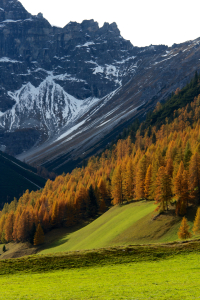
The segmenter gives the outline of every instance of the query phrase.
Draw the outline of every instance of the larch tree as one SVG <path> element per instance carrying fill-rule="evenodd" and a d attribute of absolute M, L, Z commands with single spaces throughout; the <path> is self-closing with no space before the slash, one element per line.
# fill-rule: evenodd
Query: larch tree
<path fill-rule="evenodd" d="M 172 178 L 173 174 L 173 162 L 171 158 L 168 158 L 167 160 L 166 167 L 166 171 L 168 175 Z"/>
<path fill-rule="evenodd" d="M 186 169 L 188 169 L 190 160 L 192 155 L 192 153 L 190 143 L 188 140 L 187 142 L 184 153 L 184 164 Z"/>
<path fill-rule="evenodd" d="M 59 205 L 57 200 L 55 200 L 53 205 L 51 217 L 51 224 L 54 228 L 55 227 L 59 225 L 60 218 L 59 220 Z"/>
<path fill-rule="evenodd" d="M 196 214 L 194 223 L 193 227 L 192 231 L 193 229 L 193 232 L 195 235 L 200 234 L 200 207 L 198 207 Z"/>
<path fill-rule="evenodd" d="M 200 156 L 196 151 L 191 158 L 191 159 L 189 167 L 189 187 L 192 199 L 199 205 L 200 203 Z"/>
<path fill-rule="evenodd" d="M 17 241 L 25 242 L 27 239 L 28 230 L 27 226 L 26 217 L 26 211 L 25 208 L 19 218 L 17 229 Z"/>
<path fill-rule="evenodd" d="M 191 237 L 192 235 L 189 231 L 189 227 L 187 219 L 184 217 L 183 217 L 180 228 L 179 227 L 178 236 L 181 239 L 186 239 Z"/>
<path fill-rule="evenodd" d="M 17 234 L 18 224 L 20 216 L 20 212 L 18 210 L 15 215 L 15 219 L 13 228 L 13 232 L 12 237 L 15 242 L 17 241 Z"/>
<path fill-rule="evenodd" d="M 104 201 L 103 202 L 108 205 L 110 204 L 109 197 L 109 193 L 107 189 L 106 181 L 101 177 L 98 184 L 98 188 L 100 200 L 100 202 Z"/>
<path fill-rule="evenodd" d="M 147 171 L 145 179 L 145 197 L 146 199 L 150 199 L 151 198 L 151 194 L 152 180 L 152 165 L 150 164 L 147 170 Z"/>
<path fill-rule="evenodd" d="M 13 240 L 12 233 L 13 235 L 14 219 L 14 212 L 12 211 L 8 214 L 5 224 L 5 238 L 7 242 L 11 242 Z"/>
<path fill-rule="evenodd" d="M 130 158 L 127 163 L 124 175 L 123 186 L 124 195 L 127 201 L 129 201 L 133 199 L 134 197 L 134 171 L 133 164 L 131 158 Z"/>
<path fill-rule="evenodd" d="M 118 165 L 114 170 L 112 178 L 112 191 L 113 203 L 115 204 L 119 204 L 123 203 L 123 195 L 122 186 L 123 182 L 122 175 L 122 170 L 121 165 Z"/>
<path fill-rule="evenodd" d="M 36 230 L 34 237 L 34 245 L 36 246 L 44 243 L 44 233 L 40 223 L 39 223 Z"/>
<path fill-rule="evenodd" d="M 146 155 L 144 155 L 139 162 L 138 169 L 136 175 L 136 199 L 146 198 L 145 197 L 145 180 L 147 168 L 147 159 Z"/>
<path fill-rule="evenodd" d="M 174 190 L 176 201 L 176 214 L 179 215 L 179 214 L 182 215 L 186 213 L 186 203 L 187 199 L 184 198 L 186 198 L 186 194 L 188 190 L 187 178 L 185 178 L 186 175 L 187 177 L 187 172 L 186 172 L 184 178 L 183 176 L 184 170 L 185 172 L 183 163 L 181 160 L 177 174 L 174 181 Z"/>
<path fill-rule="evenodd" d="M 172 185 L 170 176 L 166 173 L 165 167 L 161 166 L 158 171 L 157 177 L 156 180 L 155 200 L 155 204 L 158 204 L 157 210 L 163 211 L 168 210 L 169 203 L 172 196 Z"/>

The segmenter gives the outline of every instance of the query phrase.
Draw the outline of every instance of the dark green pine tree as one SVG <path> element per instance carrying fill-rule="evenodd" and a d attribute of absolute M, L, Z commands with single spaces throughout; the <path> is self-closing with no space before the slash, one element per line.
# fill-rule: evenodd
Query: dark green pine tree
<path fill-rule="evenodd" d="M 152 139 L 152 143 L 155 144 L 156 142 L 156 136 L 155 132 L 153 132 Z"/>
<path fill-rule="evenodd" d="M 95 217 L 98 211 L 98 206 L 97 199 L 95 193 L 95 192 L 92 185 L 90 185 L 88 192 L 89 198 L 87 210 L 87 213 L 88 217 Z"/>
<path fill-rule="evenodd" d="M 151 130 L 151 126 L 148 127 L 147 136 L 150 137 L 152 132 Z"/>

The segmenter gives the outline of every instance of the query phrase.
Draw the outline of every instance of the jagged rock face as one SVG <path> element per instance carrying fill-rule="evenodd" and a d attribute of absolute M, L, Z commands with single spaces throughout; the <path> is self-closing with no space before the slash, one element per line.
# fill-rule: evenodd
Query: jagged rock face
<path fill-rule="evenodd" d="M 30 17 L 30 15 L 24 8 L 20 2 L 15 0 L 0 0 L 0 22 L 7 20 L 22 20 L 26 19 Z"/>
<path fill-rule="evenodd" d="M 106 23 L 100 28 L 95 20 L 86 20 L 81 23 L 71 22 L 63 28 L 52 27 L 46 19 L 40 14 L 33 16 L 26 11 L 18 0 L 0 0 L 0 148 L 14 154 L 21 154 L 20 158 L 32 162 L 40 163 L 72 151 L 75 158 L 81 155 L 117 126 L 124 123 L 138 114 L 138 108 L 146 102 L 150 103 L 149 107 L 155 105 L 156 101 L 166 99 L 168 95 L 178 87 L 183 87 L 199 67 L 200 49 L 198 40 L 168 47 L 163 45 L 140 48 L 123 39 L 115 23 L 110 24 Z M 17 147 L 12 143 L 16 135 Z M 26 151 L 33 146 L 32 152 Z"/>

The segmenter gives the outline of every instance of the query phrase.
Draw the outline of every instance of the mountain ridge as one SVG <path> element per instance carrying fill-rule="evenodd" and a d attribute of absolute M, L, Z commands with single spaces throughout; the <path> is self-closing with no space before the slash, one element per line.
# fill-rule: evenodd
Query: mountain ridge
<path fill-rule="evenodd" d="M 8 2 L 1 0 L 0 5 L 5 12 L 0 22 L 0 68 L 2 72 L 0 80 L 0 149 L 30 163 L 37 165 L 46 165 L 60 157 L 66 157 L 63 162 L 64 165 L 71 160 L 84 159 L 84 153 L 89 156 L 103 146 L 102 142 L 105 136 L 113 135 L 130 122 L 137 116 L 144 116 L 147 110 L 153 108 L 158 101 L 164 101 L 177 87 L 182 88 L 192 77 L 196 69 L 200 69 L 200 40 L 191 41 L 170 47 L 163 45 L 144 47 L 136 47 L 121 37 L 120 32 L 115 23 L 110 24 L 106 23 L 100 28 L 95 20 L 86 20 L 81 23 L 71 22 L 62 28 L 51 26 L 47 20 L 40 14 L 33 16 L 26 11 L 18 0 Z M 16 15 L 10 14 L 17 5 Z"/>

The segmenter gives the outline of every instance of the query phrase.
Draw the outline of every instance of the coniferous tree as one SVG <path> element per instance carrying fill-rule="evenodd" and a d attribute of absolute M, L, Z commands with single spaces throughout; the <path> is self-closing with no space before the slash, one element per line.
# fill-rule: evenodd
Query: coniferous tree
<path fill-rule="evenodd" d="M 1 237 L 1 243 L 4 244 L 7 242 L 5 236 L 5 231 L 3 231 Z"/>
<path fill-rule="evenodd" d="M 31 244 L 34 244 L 34 238 L 36 231 L 36 226 L 34 222 L 33 224 L 29 234 L 29 240 Z"/>
<path fill-rule="evenodd" d="M 36 230 L 34 237 L 34 245 L 36 246 L 44 243 L 44 233 L 42 228 L 40 224 L 41 223 L 39 223 Z"/>
<path fill-rule="evenodd" d="M 122 172 L 121 165 L 118 165 L 114 170 L 112 178 L 112 191 L 113 203 L 115 204 L 119 204 L 123 203 L 123 191 L 122 189 L 123 185 Z"/>
<path fill-rule="evenodd" d="M 184 217 L 183 217 L 180 228 L 179 227 L 178 236 L 181 239 L 186 239 L 191 237 L 192 235 L 189 231 L 189 227 L 187 219 Z"/>
<path fill-rule="evenodd" d="M 138 168 L 136 176 L 136 199 L 146 198 L 145 197 L 145 180 L 147 168 L 147 159 L 146 155 L 144 155 L 139 162 Z"/>
<path fill-rule="evenodd" d="M 162 211 L 168 210 L 168 208 L 172 194 L 171 183 L 171 179 L 169 175 L 166 172 L 165 168 L 162 166 L 161 166 L 158 171 L 157 178 L 156 178 L 155 203 L 158 204 L 157 210 L 158 208 L 161 212 Z"/>
<path fill-rule="evenodd" d="M 192 157 L 190 162 L 189 171 L 189 187 L 191 192 L 191 196 L 194 201 L 198 204 L 200 204 L 200 156 L 196 151 Z"/>
<path fill-rule="evenodd" d="M 19 218 L 17 229 L 17 241 L 25 242 L 27 239 L 28 230 L 27 226 L 26 217 L 26 213 L 25 208 Z"/>
<path fill-rule="evenodd" d="M 196 234 L 200 234 L 200 207 L 198 207 L 196 214 L 194 223 L 193 228 L 193 232 L 196 236 Z"/>
<path fill-rule="evenodd" d="M 123 186 L 124 196 L 128 202 L 134 198 L 134 171 L 133 164 L 131 159 L 129 159 L 127 163 L 127 164 L 124 175 Z"/>
<path fill-rule="evenodd" d="M 8 214 L 5 224 L 5 238 L 7 241 L 8 242 L 12 241 L 13 240 L 12 233 L 13 235 L 14 219 L 14 212 L 12 211 Z"/>
<path fill-rule="evenodd" d="M 51 219 L 51 223 L 53 227 L 57 227 L 59 224 L 59 207 L 58 202 L 56 199 L 53 205 Z"/>
<path fill-rule="evenodd" d="M 96 196 L 92 185 L 90 185 L 88 192 L 89 197 L 88 206 L 88 210 L 87 208 L 88 214 L 88 216 L 91 217 L 95 217 L 98 211 L 98 205 Z"/>
<path fill-rule="evenodd" d="M 187 141 L 187 142 L 184 153 L 184 165 L 186 169 L 188 169 L 190 160 L 192 155 L 191 147 L 189 141 Z"/>
<path fill-rule="evenodd" d="M 156 144 L 156 139 L 157 141 L 156 136 L 155 131 L 154 133 L 153 131 L 152 139 L 152 143 L 155 144 Z"/>
<path fill-rule="evenodd" d="M 147 171 L 145 179 L 145 197 L 146 199 L 150 199 L 151 198 L 151 194 L 152 180 L 152 165 L 150 164 L 147 170 Z"/>

